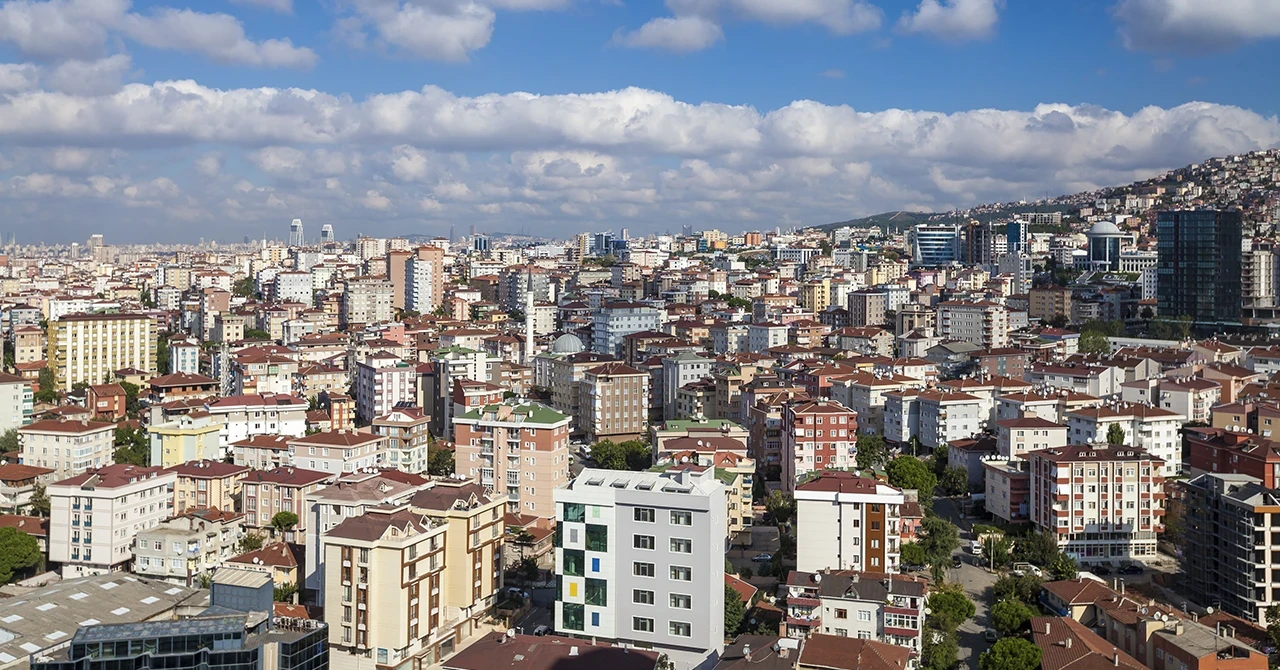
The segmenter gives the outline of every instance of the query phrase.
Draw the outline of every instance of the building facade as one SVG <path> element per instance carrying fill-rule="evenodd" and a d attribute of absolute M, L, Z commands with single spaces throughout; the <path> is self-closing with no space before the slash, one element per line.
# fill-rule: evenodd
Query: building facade
<path fill-rule="evenodd" d="M 113 381 L 115 369 L 133 368 L 150 373 L 156 372 L 156 329 L 152 318 L 143 314 L 70 314 L 48 324 L 47 359 L 54 376 L 56 387 L 67 392 L 77 383 L 96 384 Z"/>
<path fill-rule="evenodd" d="M 806 572 L 825 570 L 855 570 L 892 573 L 898 571 L 900 563 L 901 511 L 905 496 L 902 490 L 847 472 L 826 472 L 795 489 L 797 537 L 797 569 Z"/>

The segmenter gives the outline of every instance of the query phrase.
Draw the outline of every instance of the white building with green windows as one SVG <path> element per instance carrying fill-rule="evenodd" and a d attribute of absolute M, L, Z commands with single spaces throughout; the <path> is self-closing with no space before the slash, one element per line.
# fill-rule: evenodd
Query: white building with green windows
<path fill-rule="evenodd" d="M 631 472 L 589 469 L 554 491 L 557 524 L 555 539 L 557 595 L 554 610 L 557 634 L 597 639 L 666 653 L 681 667 L 694 667 L 699 660 L 723 651 L 724 567 L 723 539 L 726 532 L 725 490 L 712 468 L 689 465 L 662 472 Z"/>

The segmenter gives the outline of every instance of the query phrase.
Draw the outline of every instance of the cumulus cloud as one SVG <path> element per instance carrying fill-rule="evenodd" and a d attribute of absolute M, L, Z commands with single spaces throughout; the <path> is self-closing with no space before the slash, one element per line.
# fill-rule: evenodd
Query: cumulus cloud
<path fill-rule="evenodd" d="M 467 61 L 471 53 L 486 46 L 493 34 L 497 10 L 534 11 L 563 9 L 572 4 L 572 0 L 348 0 L 349 13 L 336 20 L 333 31 L 338 40 L 353 48 L 379 47 L 397 55 L 443 61 Z"/>
<path fill-rule="evenodd" d="M 674 16 L 654 18 L 633 31 L 620 30 L 615 33 L 613 42 L 624 46 L 661 49 L 681 53 L 705 49 L 724 39 L 722 23 L 725 18 L 760 22 L 773 25 L 785 25 L 810 23 L 824 26 L 835 34 L 846 35 L 873 30 L 880 27 L 884 15 L 879 8 L 861 0 L 789 0 L 782 2 L 771 0 L 667 0 L 666 5 Z"/>
<path fill-rule="evenodd" d="M 1215 0 L 1211 2 L 1200 0 L 1120 0 L 1112 10 L 1120 33 L 1128 49 L 1163 52 L 1191 51 L 1202 52 L 1230 50 L 1242 43 L 1280 37 L 1280 4 L 1270 0 Z"/>
<path fill-rule="evenodd" d="M 53 90 L 72 94 L 95 95 L 105 95 L 119 90 L 125 77 L 129 74 L 133 63 L 127 54 L 116 54 L 105 58 L 92 61 L 69 60 L 58 64 L 49 74 L 46 79 L 47 86 Z"/>
<path fill-rule="evenodd" d="M 92 61 L 104 57 L 110 36 L 122 36 L 153 48 L 200 54 L 222 63 L 267 67 L 311 67 L 317 61 L 314 52 L 307 47 L 296 47 L 287 39 L 250 40 L 240 21 L 228 14 L 159 7 L 144 15 L 130 10 L 130 0 L 8 0 L 0 4 L 0 41 L 10 42 L 24 55 L 43 60 L 58 61 L 70 59 Z"/>
<path fill-rule="evenodd" d="M 233 4 L 250 7 L 258 8 L 285 14 L 292 13 L 292 0 L 230 0 Z"/>
<path fill-rule="evenodd" d="M 660 92 L 636 88 L 585 94 L 539 95 L 524 93 L 459 96 L 434 86 L 355 99 L 304 89 L 214 89 L 191 82 L 130 83 L 107 95 L 31 89 L 19 70 L 14 89 L 0 97 L 0 151 L 25 169 L 0 176 L 0 216 L 45 217 L 60 232 L 83 216 L 74 203 L 93 200 L 94 223 L 124 225 L 138 216 L 117 208 L 180 207 L 191 221 L 206 221 L 235 238 L 298 215 L 355 227 L 374 213 L 381 225 L 420 230 L 424 222 L 517 218 L 561 233 L 607 220 L 624 221 L 637 232 L 690 223 L 732 227 L 818 223 L 912 205 L 938 210 L 1120 183 L 1211 156 L 1280 145 L 1280 121 L 1237 107 L 1197 102 L 1170 108 L 1148 107 L 1129 114 L 1088 105 L 1044 104 L 1028 109 L 943 112 L 894 109 L 871 111 L 801 100 L 769 111 L 736 105 L 685 102 Z M 40 197 L 48 198 L 46 207 L 13 209 Z"/>
<path fill-rule="evenodd" d="M 655 48 L 680 53 L 698 51 L 706 48 L 722 40 L 724 36 L 721 27 L 712 21 L 699 16 L 685 16 L 681 17 L 662 17 L 653 19 L 631 32 L 620 31 L 615 34 L 614 42 L 623 46 L 643 48 Z"/>
<path fill-rule="evenodd" d="M 38 87 L 41 73 L 39 66 L 32 64 L 13 64 L 0 64 L 0 93 L 29 90 Z"/>
<path fill-rule="evenodd" d="M 898 23 L 898 30 L 905 33 L 926 34 L 945 41 L 956 42 L 989 39 L 994 33 L 999 17 L 999 11 L 1004 5 L 1003 0 L 922 0 L 914 12 L 905 14 Z"/>

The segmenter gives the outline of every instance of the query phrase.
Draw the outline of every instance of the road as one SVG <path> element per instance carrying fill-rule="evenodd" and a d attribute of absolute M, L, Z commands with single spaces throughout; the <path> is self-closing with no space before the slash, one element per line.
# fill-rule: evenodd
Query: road
<path fill-rule="evenodd" d="M 980 560 L 962 550 L 954 552 L 963 562 L 959 569 L 948 569 L 947 581 L 960 584 L 975 606 L 975 616 L 960 626 L 957 637 L 960 648 L 960 660 L 972 668 L 977 668 L 977 659 L 989 646 L 983 636 L 985 629 L 990 626 L 988 615 L 988 606 L 991 596 L 991 588 L 1000 576 L 974 564 Z M 950 521 L 959 528 L 962 544 L 967 545 L 972 536 L 972 520 L 961 515 L 959 501 L 954 498 L 934 498 L 933 509 L 938 515 Z"/>

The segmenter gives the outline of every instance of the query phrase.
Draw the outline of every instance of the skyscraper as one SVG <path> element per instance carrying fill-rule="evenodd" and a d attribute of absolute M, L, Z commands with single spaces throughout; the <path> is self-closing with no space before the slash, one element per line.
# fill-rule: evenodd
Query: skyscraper
<path fill-rule="evenodd" d="M 289 246 L 298 247 L 303 246 L 304 242 L 304 233 L 302 219 L 293 219 L 290 226 Z"/>
<path fill-rule="evenodd" d="M 958 260 L 959 240 L 959 226 L 954 224 L 926 224 L 917 225 L 909 231 L 909 244 L 913 253 L 913 259 L 916 264 L 926 266 L 935 266 L 946 265 Z"/>
<path fill-rule="evenodd" d="M 321 229 L 320 238 L 322 244 L 332 243 L 336 241 L 332 224 L 324 224 Z"/>
<path fill-rule="evenodd" d="M 1240 320 L 1242 307 L 1242 217 L 1239 212 L 1207 210 L 1159 212 L 1157 222 L 1158 250 L 1157 273 L 1158 280 L 1157 295 L 1159 314 L 1163 318 L 1189 316 L 1197 321 L 1234 322 Z"/>

